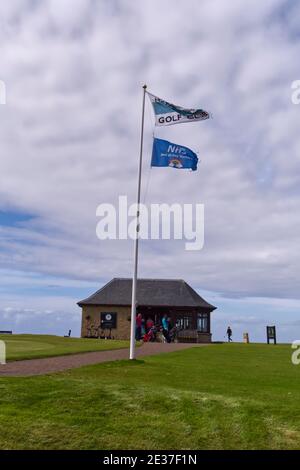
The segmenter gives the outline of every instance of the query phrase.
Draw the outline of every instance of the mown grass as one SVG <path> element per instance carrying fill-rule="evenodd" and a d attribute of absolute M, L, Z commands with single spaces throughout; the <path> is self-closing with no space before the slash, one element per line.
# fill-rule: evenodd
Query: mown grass
<path fill-rule="evenodd" d="M 0 335 L 0 339 L 6 342 L 7 361 L 38 358 L 49 357 L 86 352 L 108 350 L 129 347 L 129 341 L 105 340 L 93 339 L 67 338 L 49 335 Z"/>
<path fill-rule="evenodd" d="M 291 364 L 291 348 L 286 345 L 263 345 L 225 344 L 185 350 L 173 353 L 145 358 L 141 361 L 122 361 L 91 366 L 53 375 L 27 378 L 0 378 L 0 449 L 300 449 L 300 368 Z"/>

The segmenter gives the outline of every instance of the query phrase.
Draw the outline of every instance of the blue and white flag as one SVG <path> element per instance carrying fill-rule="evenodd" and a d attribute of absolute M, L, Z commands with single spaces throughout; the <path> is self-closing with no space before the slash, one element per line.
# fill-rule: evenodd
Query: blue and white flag
<path fill-rule="evenodd" d="M 163 100 L 152 94 L 148 93 L 148 95 L 153 106 L 155 117 L 155 126 L 164 126 L 171 125 L 179 123 L 200 121 L 208 119 L 211 115 L 209 113 L 201 109 L 191 109 L 183 108 L 167 102 Z"/>
<path fill-rule="evenodd" d="M 154 138 L 153 143 L 152 157 L 151 164 L 152 167 L 170 167 L 180 169 L 192 169 L 194 172 L 197 168 L 198 157 L 193 151 L 186 147 L 172 143 L 162 139 Z"/>

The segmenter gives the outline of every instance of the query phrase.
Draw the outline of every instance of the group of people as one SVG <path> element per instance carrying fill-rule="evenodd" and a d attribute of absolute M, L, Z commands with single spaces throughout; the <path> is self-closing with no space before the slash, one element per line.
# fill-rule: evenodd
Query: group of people
<path fill-rule="evenodd" d="M 169 343 L 175 340 L 177 328 L 175 324 L 174 326 L 171 319 L 166 313 L 162 318 L 160 324 L 155 324 L 152 318 L 148 317 L 146 322 L 141 313 L 138 313 L 136 319 L 136 340 L 142 340 L 142 339 L 146 342 L 151 341 L 155 341 L 157 333 L 161 332 L 165 340 L 165 341 Z"/>

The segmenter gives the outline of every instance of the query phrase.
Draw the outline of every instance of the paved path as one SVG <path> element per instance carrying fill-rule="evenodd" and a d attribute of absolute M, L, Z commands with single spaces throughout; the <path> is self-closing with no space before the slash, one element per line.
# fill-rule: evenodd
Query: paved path
<path fill-rule="evenodd" d="M 37 359 L 9 362 L 5 365 L 0 365 L 0 377 L 5 376 L 25 376 L 40 375 L 62 371 L 83 366 L 118 360 L 129 359 L 129 349 L 119 349 L 116 350 L 91 352 Z M 136 349 L 136 356 L 139 357 L 171 352 L 186 349 L 192 347 L 204 346 L 203 344 L 185 343 L 146 343 Z"/>

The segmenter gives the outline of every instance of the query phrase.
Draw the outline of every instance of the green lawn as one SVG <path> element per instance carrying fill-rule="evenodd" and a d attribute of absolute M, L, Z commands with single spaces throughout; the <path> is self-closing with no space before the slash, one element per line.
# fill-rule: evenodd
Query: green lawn
<path fill-rule="evenodd" d="M 224 344 L 192 349 L 146 358 L 142 361 L 123 361 L 87 367 L 53 375 L 27 378 L 0 378 L 0 449 L 220 449 L 300 449 L 300 367 L 291 364 L 291 348 L 286 345 L 266 345 Z"/>
<path fill-rule="evenodd" d="M 27 335 L 0 335 L 0 340 L 6 341 L 7 361 L 27 359 L 48 357 L 52 356 L 65 355 L 83 352 L 98 351 L 128 347 L 130 346 L 128 341 L 105 340 L 72 338 L 65 338 L 56 336 L 44 335 Z"/>

